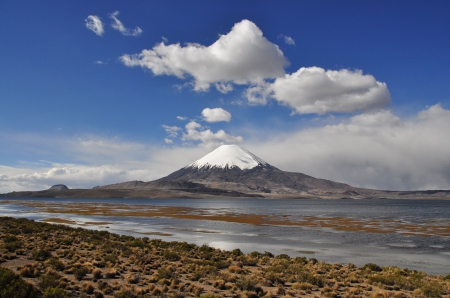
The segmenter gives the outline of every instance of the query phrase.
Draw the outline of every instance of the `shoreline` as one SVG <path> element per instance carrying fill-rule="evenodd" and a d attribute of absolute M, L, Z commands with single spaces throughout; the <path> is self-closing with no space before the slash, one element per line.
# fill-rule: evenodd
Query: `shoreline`
<path fill-rule="evenodd" d="M 46 276 L 53 274 L 58 277 L 58 286 L 72 297 L 78 297 L 83 294 L 90 295 L 101 292 L 104 297 L 110 297 L 122 291 L 151 296 L 163 293 L 167 295 L 185 295 L 180 297 L 192 297 L 210 294 L 206 297 L 282 297 L 286 296 L 323 297 L 353 296 L 370 297 L 377 295 L 400 297 L 432 296 L 438 294 L 449 298 L 450 284 L 450 275 L 428 275 L 423 272 L 386 266 L 381 268 L 373 263 L 360 267 L 350 264 L 346 265 L 321 262 L 313 258 L 300 257 L 292 258 L 284 254 L 276 256 L 266 252 L 244 254 L 238 249 L 227 251 L 181 242 L 167 242 L 155 239 L 122 236 L 104 231 L 88 230 L 80 228 L 73 228 L 66 225 L 37 222 L 26 219 L 19 219 L 0 217 L 2 260 L 1 267 L 8 268 L 39 288 L 39 280 Z M 83 268 L 86 273 L 78 281 L 75 273 Z M 46 251 L 48 256 L 44 259 L 39 259 L 39 254 Z"/>
<path fill-rule="evenodd" d="M 307 216 L 295 217 L 288 215 L 272 215 L 253 213 L 238 213 L 230 211 L 222 212 L 212 212 L 208 209 L 179 206 L 138 205 L 127 205 L 123 203 L 103 203 L 101 207 L 96 203 L 90 203 L 82 202 L 78 203 L 56 202 L 14 201 L 14 203 L 37 209 L 41 212 L 56 214 L 70 214 L 86 216 L 121 217 L 166 217 L 180 219 L 220 221 L 234 223 L 255 225 L 297 227 L 316 229 L 331 229 L 336 231 L 355 232 L 396 234 L 425 237 L 437 236 L 442 237 L 450 237 L 450 220 L 440 220 L 430 219 L 419 223 L 405 222 L 393 219 L 365 219 L 337 216 Z M 7 203 L 10 201 L 0 201 L 0 203 Z"/>

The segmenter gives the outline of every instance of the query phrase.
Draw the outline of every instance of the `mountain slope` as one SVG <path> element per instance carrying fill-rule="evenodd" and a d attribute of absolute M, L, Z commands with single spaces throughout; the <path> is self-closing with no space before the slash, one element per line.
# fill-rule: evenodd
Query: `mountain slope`
<path fill-rule="evenodd" d="M 206 156 L 171 174 L 155 181 L 189 181 L 195 183 L 202 184 L 208 187 L 249 192 L 256 192 L 278 194 L 301 194 L 313 189 L 330 190 L 339 190 L 343 192 L 355 189 L 348 185 L 327 180 L 319 179 L 300 173 L 294 173 L 282 171 L 241 147 L 236 145 L 226 145 L 218 148 Z"/>
<path fill-rule="evenodd" d="M 154 181 L 147 182 L 139 181 L 131 181 L 96 187 L 92 189 L 71 189 L 51 190 L 32 192 L 16 192 L 0 195 L 0 197 L 78 197 L 109 198 L 113 197 L 156 198 L 180 198 L 243 197 L 299 198 L 383 198 L 450 199 L 450 191 L 441 190 L 431 191 L 388 191 L 358 188 L 345 184 L 323 179 L 318 179 L 301 173 L 285 172 L 271 165 L 242 147 L 234 145 L 227 145 L 220 147 L 196 161 L 167 176 Z"/>

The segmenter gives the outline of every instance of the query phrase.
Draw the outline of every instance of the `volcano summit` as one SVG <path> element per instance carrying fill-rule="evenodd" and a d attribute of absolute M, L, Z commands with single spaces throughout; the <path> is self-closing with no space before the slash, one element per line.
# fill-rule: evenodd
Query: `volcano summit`
<path fill-rule="evenodd" d="M 248 197 L 289 198 L 326 198 L 331 199 L 350 198 L 354 199 L 381 198 L 450 199 L 450 191 L 441 190 L 425 191 L 388 191 L 359 188 L 342 183 L 316 178 L 300 173 L 288 172 L 280 170 L 238 145 L 223 145 L 196 161 L 163 178 L 151 182 L 132 181 L 102 186 L 91 189 L 72 189 L 62 190 L 57 192 L 58 197 L 104 197 L 171 198 Z M 1 195 L 13 197 L 23 196 L 34 197 L 54 197 L 56 192 L 41 191 L 39 192 L 17 192 Z"/>

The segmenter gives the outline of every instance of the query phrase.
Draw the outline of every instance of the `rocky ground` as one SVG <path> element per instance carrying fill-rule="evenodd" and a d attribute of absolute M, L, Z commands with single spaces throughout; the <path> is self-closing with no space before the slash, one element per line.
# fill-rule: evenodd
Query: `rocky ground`
<path fill-rule="evenodd" d="M 26 289 L 27 282 L 32 285 L 37 296 L 52 297 L 399 297 L 450 297 L 450 276 L 432 276 L 425 273 L 394 267 L 380 267 L 374 264 L 358 267 L 354 265 L 331 264 L 301 257 L 292 258 L 284 254 L 275 256 L 268 252 L 244 254 L 239 250 L 227 251 L 181 242 L 165 242 L 160 240 L 119 235 L 103 231 L 95 231 L 54 224 L 2 217 L 0 221 L 0 280 L 15 281 L 0 283 L 0 297 L 33 297 L 33 291 Z M 10 293 L 21 294 L 15 296 Z"/>

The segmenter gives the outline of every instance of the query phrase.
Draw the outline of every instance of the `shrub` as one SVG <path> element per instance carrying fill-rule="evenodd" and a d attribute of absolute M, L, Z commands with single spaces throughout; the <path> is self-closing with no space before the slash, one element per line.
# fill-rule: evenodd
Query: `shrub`
<path fill-rule="evenodd" d="M 82 287 L 82 292 L 88 294 L 93 294 L 95 289 L 92 283 L 84 283 Z"/>
<path fill-rule="evenodd" d="M 0 267 L 0 297 L 19 298 L 33 298 L 38 296 L 38 291 L 30 284 L 29 284 L 18 275 L 14 274 L 13 272 L 6 268 Z"/>
<path fill-rule="evenodd" d="M 306 264 L 308 262 L 306 257 L 297 257 L 293 259 L 293 262 L 297 264 Z"/>
<path fill-rule="evenodd" d="M 241 256 L 243 254 L 241 250 L 238 248 L 237 248 L 232 251 L 231 252 L 232 255 L 237 256 Z"/>
<path fill-rule="evenodd" d="M 273 284 L 279 284 L 283 285 L 285 281 L 284 280 L 282 276 L 282 274 L 273 272 L 267 272 L 264 277 L 268 280 Z"/>
<path fill-rule="evenodd" d="M 82 266 L 82 267 L 74 269 L 73 273 L 75 277 L 78 281 L 81 281 L 86 275 L 89 271 L 87 267 Z"/>
<path fill-rule="evenodd" d="M 113 296 L 116 298 L 136 298 L 137 296 L 134 290 L 132 289 L 122 289 Z"/>
<path fill-rule="evenodd" d="M 293 289 L 298 290 L 310 290 L 312 289 L 312 285 L 310 283 L 302 282 L 301 283 L 297 282 L 292 285 L 292 287 Z"/>
<path fill-rule="evenodd" d="M 59 286 L 61 276 L 55 272 L 48 272 L 48 273 L 41 276 L 39 278 L 38 284 L 41 288 L 41 289 L 45 291 L 48 288 L 55 288 Z"/>
<path fill-rule="evenodd" d="M 245 291 L 253 291 L 258 282 L 259 281 L 250 277 L 247 278 L 243 275 L 241 275 L 239 279 L 236 281 L 236 285 L 240 290 Z"/>
<path fill-rule="evenodd" d="M 129 246 L 134 247 L 138 247 L 143 248 L 147 246 L 141 239 L 135 239 L 129 243 Z"/>
<path fill-rule="evenodd" d="M 36 249 L 31 252 L 32 259 L 39 261 L 43 261 L 51 257 L 52 256 L 50 252 L 46 249 Z"/>
<path fill-rule="evenodd" d="M 114 278 L 116 276 L 117 272 L 115 269 L 110 269 L 105 273 L 105 277 L 108 278 Z"/>
<path fill-rule="evenodd" d="M 171 270 L 167 268 L 161 267 L 162 268 L 158 269 L 156 275 L 158 280 L 163 279 L 169 279 L 173 277 L 174 275 L 175 274 Z"/>
<path fill-rule="evenodd" d="M 101 279 L 103 275 L 101 270 L 97 268 L 93 270 L 92 273 L 94 278 L 97 279 Z"/>
<path fill-rule="evenodd" d="M 271 258 L 275 257 L 273 256 L 275 255 L 269 252 L 265 251 L 263 255 L 264 256 Z"/>
<path fill-rule="evenodd" d="M 31 277 L 33 276 L 33 272 L 31 268 L 27 266 L 28 267 L 23 267 L 20 271 L 20 276 L 25 277 Z"/>
<path fill-rule="evenodd" d="M 11 235 L 7 235 L 3 237 L 3 243 L 4 241 L 3 248 L 4 248 L 10 252 L 15 252 L 15 251 L 23 246 L 22 242 L 15 236 Z"/>
<path fill-rule="evenodd" d="M 181 258 L 180 257 L 177 252 L 173 251 L 165 251 L 164 254 L 164 258 L 170 261 L 177 261 Z"/>
<path fill-rule="evenodd" d="M 110 263 L 115 264 L 118 260 L 118 259 L 117 255 L 113 254 L 108 254 L 103 257 L 103 260 L 106 262 L 112 262 Z"/>
<path fill-rule="evenodd" d="M 435 282 L 428 281 L 420 288 L 425 296 L 426 297 L 430 297 L 432 298 L 437 297 L 441 297 L 442 291 L 443 293 L 442 288 L 439 284 Z"/>
<path fill-rule="evenodd" d="M 46 289 L 43 296 L 45 298 L 64 298 L 68 297 L 68 292 L 63 289 L 50 287 Z"/>
<path fill-rule="evenodd" d="M 53 269 L 58 271 L 62 271 L 66 268 L 65 267 L 64 263 L 57 258 L 53 257 L 48 260 L 48 263 L 52 268 Z"/>
<path fill-rule="evenodd" d="M 379 266 L 373 263 L 368 263 L 364 265 L 362 269 L 368 269 L 372 271 L 379 272 L 383 271 L 381 270 L 383 269 Z"/>
<path fill-rule="evenodd" d="M 289 255 L 285 254 L 279 254 L 281 255 L 277 255 L 276 258 L 276 259 L 280 259 L 289 260 L 291 259 Z"/>

